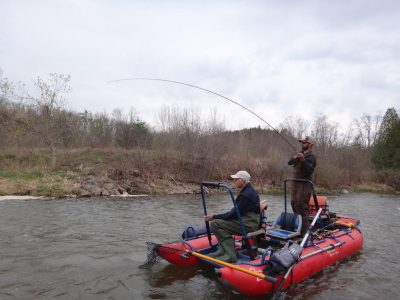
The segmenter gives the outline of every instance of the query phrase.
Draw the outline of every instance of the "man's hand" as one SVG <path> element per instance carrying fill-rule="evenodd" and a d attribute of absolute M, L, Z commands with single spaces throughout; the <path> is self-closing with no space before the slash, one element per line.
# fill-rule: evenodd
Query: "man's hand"
<path fill-rule="evenodd" d="M 300 152 L 297 152 L 296 154 L 296 158 L 300 160 L 300 161 L 304 161 L 305 159 L 304 154 Z"/>
<path fill-rule="evenodd" d="M 204 221 L 209 221 L 213 220 L 213 215 L 207 215 L 203 217 Z"/>

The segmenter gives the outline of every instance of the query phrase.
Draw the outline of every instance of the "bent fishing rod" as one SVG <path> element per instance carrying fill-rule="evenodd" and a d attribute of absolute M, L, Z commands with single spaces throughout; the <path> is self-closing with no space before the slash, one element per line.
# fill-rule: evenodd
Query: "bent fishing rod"
<path fill-rule="evenodd" d="M 170 83 L 182 85 L 187 86 L 194 88 L 213 94 L 230 102 L 244 109 L 255 116 L 267 125 L 276 133 L 292 148 L 296 151 L 298 150 L 281 134 L 270 124 L 260 116 L 253 111 L 238 102 L 231 99 L 223 95 L 205 88 L 200 87 L 193 84 L 172 80 L 157 78 L 153 78 L 137 77 L 135 78 L 130 78 L 108 81 L 108 83 L 112 83 L 126 81 L 142 80 L 149 81 L 157 81 Z"/>

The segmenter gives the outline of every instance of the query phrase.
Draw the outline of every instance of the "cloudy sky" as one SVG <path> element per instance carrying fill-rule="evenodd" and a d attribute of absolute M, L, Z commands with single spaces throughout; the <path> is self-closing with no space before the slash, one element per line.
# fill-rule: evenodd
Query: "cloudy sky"
<path fill-rule="evenodd" d="M 287 117 L 300 115 L 310 120 L 323 113 L 331 120 L 345 123 L 365 113 L 372 115 L 385 112 L 388 107 L 400 107 L 400 0 L 383 0 L 257 1 L 214 1 L 56 0 L 40 1 L 0 0 L 0 67 L 4 77 L 16 82 L 32 83 L 37 76 L 47 79 L 49 73 L 70 74 L 72 91 L 68 96 L 67 107 L 77 111 L 110 112 L 115 108 L 122 108 L 125 112 L 134 107 L 140 118 L 155 125 L 161 106 L 178 106 L 193 109 L 205 115 L 214 107 L 229 128 L 265 125 L 252 115 L 229 102 L 205 92 L 188 87 L 153 81 L 125 81 L 108 83 L 113 80 L 138 77 L 160 78 L 186 82 L 214 91 L 241 103 L 276 127 Z"/>

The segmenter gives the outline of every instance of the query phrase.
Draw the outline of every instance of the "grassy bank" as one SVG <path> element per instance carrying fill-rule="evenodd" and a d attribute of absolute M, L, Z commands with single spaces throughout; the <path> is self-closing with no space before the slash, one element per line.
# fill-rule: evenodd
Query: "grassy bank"
<path fill-rule="evenodd" d="M 116 149 L 87 149 L 65 150 L 58 152 L 57 170 L 50 170 L 50 153 L 45 149 L 37 149 L 30 151 L 4 151 L 0 153 L 0 195 L 31 195 L 35 196 L 68 197 L 102 196 L 136 194 L 150 194 L 159 195 L 198 192 L 199 181 L 204 180 L 225 182 L 229 180 L 229 174 L 240 169 L 248 169 L 253 177 L 253 182 L 260 193 L 269 194 L 282 194 L 283 179 L 291 176 L 291 168 L 284 165 L 279 169 L 269 167 L 273 164 L 269 161 L 242 159 L 235 157 L 223 157 L 217 162 L 211 162 L 192 157 L 184 157 L 176 152 L 160 151 L 127 151 Z M 394 193 L 395 189 L 386 184 L 369 180 L 378 177 L 370 174 L 365 182 L 360 182 L 350 185 L 326 186 L 316 181 L 318 192 L 326 194 L 339 193 L 345 189 L 350 192 L 363 192 Z M 319 170 L 319 175 L 324 171 Z"/>

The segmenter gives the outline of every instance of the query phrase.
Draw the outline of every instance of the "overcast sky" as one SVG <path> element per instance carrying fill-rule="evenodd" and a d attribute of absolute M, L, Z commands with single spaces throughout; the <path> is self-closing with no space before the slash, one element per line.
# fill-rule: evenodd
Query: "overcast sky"
<path fill-rule="evenodd" d="M 205 92 L 188 87 L 159 82 L 130 81 L 107 83 L 112 80 L 137 77 L 152 77 L 186 82 L 214 91 L 239 102 L 276 127 L 287 117 L 300 115 L 311 121 L 317 114 L 326 114 L 330 120 L 346 123 L 364 113 L 371 114 L 384 113 L 388 107 L 400 108 L 400 0 L 383 0 L 267 1 L 119 1 L 59 0 L 37 1 L 0 0 L 0 67 L 4 76 L 13 81 L 32 83 L 37 76 L 47 78 L 49 73 L 71 74 L 72 91 L 68 96 L 68 108 L 78 111 L 110 112 L 115 108 L 121 108 L 127 112 L 132 106 L 141 118 L 155 125 L 157 112 L 164 106 L 177 105 L 194 109 L 206 114 L 214 107 L 229 128 L 265 125 L 252 115 L 229 102 Z"/>

